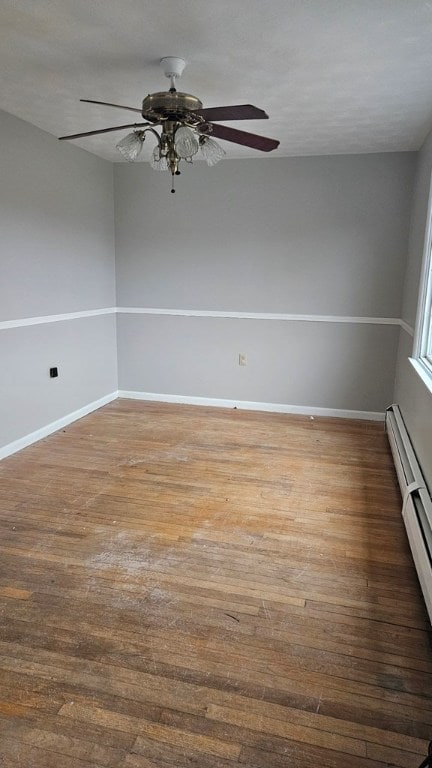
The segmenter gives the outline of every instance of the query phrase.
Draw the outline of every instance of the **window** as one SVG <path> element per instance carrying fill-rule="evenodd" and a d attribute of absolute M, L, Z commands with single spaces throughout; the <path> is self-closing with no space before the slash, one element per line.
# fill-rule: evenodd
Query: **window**
<path fill-rule="evenodd" d="M 432 393 L 432 181 L 429 200 L 422 271 L 420 286 L 416 330 L 414 345 L 414 358 L 412 362 L 415 368 Z"/>

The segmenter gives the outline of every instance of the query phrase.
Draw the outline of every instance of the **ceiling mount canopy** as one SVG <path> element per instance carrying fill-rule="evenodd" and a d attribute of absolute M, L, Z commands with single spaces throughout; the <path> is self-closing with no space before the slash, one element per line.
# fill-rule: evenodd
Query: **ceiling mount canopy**
<path fill-rule="evenodd" d="M 184 59 L 177 57 L 168 56 L 170 57 L 163 57 L 160 61 L 160 65 L 163 71 L 165 76 L 171 80 L 171 88 L 175 88 L 175 79 L 181 77 L 183 73 L 186 63 Z"/>
<path fill-rule="evenodd" d="M 224 157 L 225 151 L 215 138 L 247 146 L 260 151 L 269 152 L 279 146 L 279 141 L 222 125 L 215 125 L 213 121 L 267 119 L 268 115 L 262 110 L 249 104 L 219 107 L 205 109 L 199 98 L 176 90 L 176 80 L 181 76 L 185 66 L 185 60 L 172 56 L 161 58 L 160 63 L 165 75 L 170 81 L 170 90 L 149 94 L 144 98 L 141 109 L 105 102 L 81 99 L 83 102 L 118 108 L 140 113 L 146 122 L 118 126 L 60 137 L 61 140 L 73 139 L 131 128 L 135 129 L 118 142 L 116 147 L 125 159 L 131 162 L 136 160 L 140 154 L 148 133 L 157 140 L 149 162 L 155 170 L 167 170 L 171 173 L 172 181 L 171 192 L 175 192 L 174 185 L 174 175 L 180 175 L 179 165 L 182 161 L 191 163 L 194 157 L 199 153 L 209 166 L 213 166 Z"/>

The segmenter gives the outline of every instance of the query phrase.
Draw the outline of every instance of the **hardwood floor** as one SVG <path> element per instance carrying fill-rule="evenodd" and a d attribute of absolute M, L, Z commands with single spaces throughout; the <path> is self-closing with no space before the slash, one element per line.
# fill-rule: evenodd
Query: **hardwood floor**
<path fill-rule="evenodd" d="M 0 464 L 0 768 L 233 768 L 236 764 L 251 768 L 385 768 L 418 768 L 432 734 L 432 654 L 427 620 L 400 514 L 401 501 L 382 424 L 123 401 L 113 403 Z"/>

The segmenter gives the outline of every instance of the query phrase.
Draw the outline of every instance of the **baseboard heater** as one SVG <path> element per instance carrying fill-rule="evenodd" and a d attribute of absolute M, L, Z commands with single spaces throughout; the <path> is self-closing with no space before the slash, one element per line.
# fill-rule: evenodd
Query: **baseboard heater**
<path fill-rule="evenodd" d="M 403 420 L 400 409 L 396 404 L 386 410 L 386 428 L 403 499 L 402 514 L 429 617 L 432 623 L 432 500 L 419 465 L 410 439 Z"/>

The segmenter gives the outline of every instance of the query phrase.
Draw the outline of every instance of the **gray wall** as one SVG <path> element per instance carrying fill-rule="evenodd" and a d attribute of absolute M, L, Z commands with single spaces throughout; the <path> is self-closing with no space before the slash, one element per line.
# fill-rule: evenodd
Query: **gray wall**
<path fill-rule="evenodd" d="M 113 200 L 113 181 L 111 165 L 81 150 L 59 142 L 53 137 L 5 113 L 0 113 L 0 223 L 1 235 L 0 276 L 0 322 L 105 308 L 115 306 Z M 117 389 L 115 319 L 112 314 L 60 322 L 0 329 L 1 388 L 0 411 L 0 447 L 18 439 Z M 49 367 L 59 365 L 59 379 L 49 380 Z"/>
<path fill-rule="evenodd" d="M 203 162 L 187 168 L 176 181 L 177 193 L 170 195 L 168 174 L 157 174 L 145 164 L 115 166 L 117 302 L 120 307 L 189 309 L 266 313 L 399 318 L 401 313 L 415 153 L 285 159 L 276 158 L 223 162 L 210 170 Z M 118 318 L 119 389 L 187 396 L 200 396 L 352 410 L 381 411 L 391 402 L 399 331 L 397 326 L 285 321 L 171 317 L 129 313 Z M 248 354 L 247 368 L 238 367 L 238 352 Z"/>
<path fill-rule="evenodd" d="M 400 405 L 407 428 L 430 489 L 432 489 L 432 396 L 409 362 L 413 347 L 413 338 L 405 331 L 401 329 L 396 377 L 394 400 Z M 414 195 L 409 243 L 409 254 L 407 266 L 403 307 L 403 317 L 412 327 L 415 323 L 419 289 L 419 285 L 427 220 L 427 210 L 432 168 L 432 132 L 425 142 L 418 156 L 418 164 Z"/>
<path fill-rule="evenodd" d="M 121 389 L 189 397 L 210 397 L 347 410 L 382 411 L 391 400 L 399 330 L 394 325 L 209 317 L 185 317 L 180 313 L 195 308 L 211 311 L 371 317 L 400 317 L 415 153 L 361 156 L 229 161 L 211 169 L 199 162 L 178 177 L 176 196 L 169 193 L 169 176 L 152 171 L 147 164 L 119 165 L 115 168 L 116 210 L 117 294 L 115 298 L 113 166 L 6 114 L 0 113 L 1 164 L 0 215 L 2 238 L 0 265 L 0 322 L 120 306 L 180 310 L 179 316 L 129 313 L 118 316 L 118 351 Z M 2 362 L 2 397 L 0 403 L 0 448 L 117 390 L 116 318 L 109 314 L 13 328 L 0 327 L 0 355 Z M 416 279 L 405 289 L 406 317 L 411 318 Z M 61 377 L 50 381 L 47 369 L 58 364 Z M 424 196 L 420 185 L 417 195 L 420 226 Z M 238 367 L 238 352 L 247 354 L 248 366 Z M 411 256 L 418 272 L 417 249 Z"/>
<path fill-rule="evenodd" d="M 382 325 L 294 322 L 259 320 L 234 320 L 218 318 L 173 317 L 142 315 L 120 315 L 118 322 L 120 389 L 187 396 L 296 406 L 375 412 L 382 412 L 389 399 L 384 399 L 383 394 L 392 391 L 398 332 L 396 327 Z M 238 365 L 239 351 L 247 354 L 248 363 L 245 368 Z"/>

